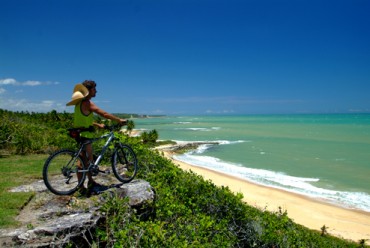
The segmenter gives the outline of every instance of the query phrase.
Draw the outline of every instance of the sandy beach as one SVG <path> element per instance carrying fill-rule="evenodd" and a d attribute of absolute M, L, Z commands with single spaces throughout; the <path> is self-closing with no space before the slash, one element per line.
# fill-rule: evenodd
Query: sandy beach
<path fill-rule="evenodd" d="M 285 191 L 258 185 L 239 178 L 235 177 L 200 167 L 195 166 L 173 159 L 171 152 L 162 150 L 165 156 L 170 159 L 183 170 L 190 170 L 219 186 L 228 186 L 234 193 L 242 193 L 244 196 L 244 201 L 249 205 L 275 212 L 281 207 L 283 211 L 287 211 L 288 215 L 294 222 L 315 230 L 320 230 L 325 225 L 328 229 L 328 233 L 346 239 L 357 241 L 361 239 L 370 240 L 370 212 L 352 210 L 343 208 L 321 201 Z"/>

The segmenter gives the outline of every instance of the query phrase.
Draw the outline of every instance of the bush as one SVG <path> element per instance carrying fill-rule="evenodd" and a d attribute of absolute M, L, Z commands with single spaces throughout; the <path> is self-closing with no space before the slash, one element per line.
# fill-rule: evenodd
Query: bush
<path fill-rule="evenodd" d="M 148 132 L 143 132 L 140 136 L 144 144 L 146 144 L 152 146 L 155 144 L 158 138 L 158 134 L 156 130 L 155 129 Z"/>
<path fill-rule="evenodd" d="M 72 126 L 72 114 L 64 113 L 57 113 L 55 110 L 45 114 L 41 113 L 36 113 L 12 112 L 0 109 L 0 119 L 2 120 L 0 124 L 0 148 L 12 154 L 22 154 L 22 155 L 34 153 L 48 153 L 60 148 L 63 147 L 65 148 L 75 146 L 75 142 L 67 136 L 67 132 L 66 129 Z"/>
<path fill-rule="evenodd" d="M 233 194 L 228 187 L 219 187 L 192 172 L 183 171 L 155 150 L 150 150 L 136 139 L 126 138 L 137 154 L 139 163 L 139 171 L 137 177 L 149 181 L 155 190 L 157 198 L 154 203 L 155 215 L 145 221 L 131 213 L 127 219 L 127 212 L 121 214 L 126 216 L 123 225 L 117 217 L 108 218 L 104 228 L 99 230 L 100 243 L 104 240 L 115 240 L 118 248 L 121 244 L 126 247 L 359 247 L 353 242 L 349 242 L 329 235 L 321 236 L 320 232 L 311 230 L 295 223 L 288 217 L 287 213 L 280 210 L 274 213 L 252 207 L 243 202 L 241 194 Z M 115 207 L 119 208 L 123 205 L 119 203 Z M 109 232 L 105 231 L 106 227 L 110 228 Z"/>

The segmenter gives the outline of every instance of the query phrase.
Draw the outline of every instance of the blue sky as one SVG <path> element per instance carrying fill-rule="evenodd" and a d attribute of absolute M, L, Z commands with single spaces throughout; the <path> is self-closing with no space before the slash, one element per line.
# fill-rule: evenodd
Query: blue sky
<path fill-rule="evenodd" d="M 331 1 L 317 0 L 166 0 L 91 0 L 87 1 L 71 0 L 0 0 L 0 108 L 16 111 L 45 112 L 53 110 L 71 112 L 74 108 L 64 106 L 70 99 L 74 85 L 88 79 L 96 80 L 98 92 L 94 102 L 107 112 L 177 115 L 208 114 L 248 114 L 370 112 L 370 1 L 364 0 Z"/>

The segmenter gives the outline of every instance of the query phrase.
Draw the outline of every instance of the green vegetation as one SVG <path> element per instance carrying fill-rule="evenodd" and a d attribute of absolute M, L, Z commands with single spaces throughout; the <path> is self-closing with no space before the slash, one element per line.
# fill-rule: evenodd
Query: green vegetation
<path fill-rule="evenodd" d="M 125 202 L 114 199 L 106 205 L 107 221 L 99 232 L 99 242 L 105 241 L 107 246 L 117 245 L 119 247 L 124 244 L 128 246 L 148 247 L 152 246 L 157 247 L 358 247 L 360 245 L 331 236 L 327 233 L 323 234 L 319 231 L 313 231 L 295 223 L 288 217 L 286 212 L 280 211 L 273 213 L 252 207 L 243 202 L 241 194 L 235 195 L 226 187 L 217 187 L 210 181 L 206 181 L 202 177 L 191 172 L 185 172 L 164 157 L 159 152 L 146 149 L 139 143 L 131 144 L 138 152 L 138 159 L 141 163 L 138 178 L 142 178 L 150 182 L 157 194 L 157 199 L 153 204 L 155 213 L 127 211 L 121 212 Z"/>
<path fill-rule="evenodd" d="M 61 147 L 75 147 L 75 142 L 67 136 L 67 128 L 72 127 L 72 114 L 68 113 L 58 113 L 54 111 L 47 113 L 12 112 L 0 109 L 0 117 L 1 121 L 0 126 L 0 154 L 32 154 L 49 153 Z"/>
<path fill-rule="evenodd" d="M 158 151 L 149 148 L 140 137 L 131 138 L 121 133 L 120 139 L 130 144 L 137 154 L 139 165 L 139 171 L 137 178 L 147 180 L 154 187 L 156 194 L 156 200 L 139 209 L 131 209 L 128 205 L 126 199 L 113 198 L 102 207 L 107 217 L 106 222 L 101 224 L 96 233 L 94 243 L 101 247 L 365 247 L 365 239 L 356 243 L 337 238 L 330 235 L 330 229 L 322 223 L 317 224 L 323 227 L 321 231 L 314 231 L 297 224 L 288 217 L 286 212 L 280 210 L 274 213 L 252 207 L 244 203 L 240 194 L 235 195 L 226 187 L 218 187 L 210 181 L 206 181 L 202 177 L 191 172 L 185 172 L 168 160 Z M 0 158 L 0 170 L 3 179 L 0 179 L 0 228 L 15 224 L 11 219 L 15 216 L 21 207 L 25 205 L 33 194 L 7 193 L 9 188 L 37 179 L 41 179 L 41 168 L 48 154 L 39 155 L 43 150 L 47 151 L 71 144 L 73 144 L 62 129 L 68 127 L 68 118 L 55 125 L 60 127 L 55 129 L 53 124 L 33 118 L 31 114 L 6 112 L 6 118 L 2 115 L 7 125 L 0 124 L 1 132 L 1 149 L 11 154 L 21 151 L 28 156 L 13 155 Z M 15 126 L 23 128 L 27 126 L 33 126 L 26 148 L 22 150 L 17 148 L 19 142 L 14 140 L 16 130 Z M 45 135 L 58 133 L 58 143 L 42 143 L 38 146 L 34 145 L 33 137 L 41 137 L 43 134 L 46 141 L 55 139 Z M 48 113 L 39 115 L 39 118 L 52 115 Z M 58 118 L 67 114 L 55 113 Z M 3 130 L 11 130 L 7 134 L 3 136 Z"/>
<path fill-rule="evenodd" d="M 148 132 L 146 132 L 146 131 L 141 134 L 141 136 L 140 136 L 144 144 L 146 144 L 150 146 L 154 146 L 155 145 L 158 138 L 158 134 L 156 130 L 152 130 Z"/>

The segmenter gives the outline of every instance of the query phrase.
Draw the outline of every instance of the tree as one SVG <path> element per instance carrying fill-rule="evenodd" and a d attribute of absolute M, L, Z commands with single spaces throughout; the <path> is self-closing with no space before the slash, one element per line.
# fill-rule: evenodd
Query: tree
<path fill-rule="evenodd" d="M 135 127 L 135 123 L 131 120 L 128 120 L 127 123 L 127 130 L 130 134 L 131 132 L 134 128 Z"/>
<path fill-rule="evenodd" d="M 148 134 L 148 132 L 143 132 L 140 137 L 142 138 L 144 144 L 148 144 L 151 145 L 155 144 L 158 138 L 158 132 L 154 129 L 155 130 L 151 130 Z"/>

